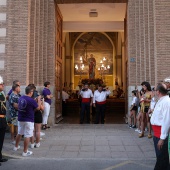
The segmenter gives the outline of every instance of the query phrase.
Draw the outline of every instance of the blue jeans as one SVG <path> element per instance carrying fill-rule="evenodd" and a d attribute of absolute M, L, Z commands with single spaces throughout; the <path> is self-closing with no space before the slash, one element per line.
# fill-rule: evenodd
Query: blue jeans
<path fill-rule="evenodd" d="M 159 150 L 157 146 L 157 145 L 159 141 L 161 139 L 154 136 L 153 138 L 155 150 L 156 156 L 157 158 L 154 170 L 168 170 L 169 168 L 168 169 L 169 164 L 169 160 L 168 147 L 168 136 L 164 141 L 164 143 L 161 149 Z"/>

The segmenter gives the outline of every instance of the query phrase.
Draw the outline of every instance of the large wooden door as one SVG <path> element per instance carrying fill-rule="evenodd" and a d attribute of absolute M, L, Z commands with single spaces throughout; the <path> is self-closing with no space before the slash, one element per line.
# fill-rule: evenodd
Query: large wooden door
<path fill-rule="evenodd" d="M 55 77 L 56 93 L 56 123 L 58 123 L 61 119 L 62 121 L 62 43 L 63 21 L 61 13 L 56 3 L 56 49 L 55 72 Z"/>

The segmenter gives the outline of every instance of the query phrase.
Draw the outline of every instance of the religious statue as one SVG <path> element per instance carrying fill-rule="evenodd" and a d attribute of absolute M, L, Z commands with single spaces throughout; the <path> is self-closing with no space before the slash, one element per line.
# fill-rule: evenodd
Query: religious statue
<path fill-rule="evenodd" d="M 88 58 L 89 72 L 89 79 L 94 79 L 95 77 L 95 73 L 96 61 L 92 53 L 90 56 L 90 58 Z"/>

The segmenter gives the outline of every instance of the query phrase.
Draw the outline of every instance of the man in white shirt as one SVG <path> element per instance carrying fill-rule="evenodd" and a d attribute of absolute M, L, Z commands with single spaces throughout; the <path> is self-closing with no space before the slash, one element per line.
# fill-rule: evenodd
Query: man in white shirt
<path fill-rule="evenodd" d="M 154 170 L 168 170 L 169 161 L 168 148 L 168 134 L 170 127 L 170 99 L 168 95 L 167 94 L 167 87 L 165 84 L 161 83 L 159 83 L 156 88 L 156 93 L 159 99 L 156 105 L 155 106 L 151 119 L 151 123 L 154 134 L 154 138 L 153 138 L 155 149 L 157 159 L 156 164 Z"/>
<path fill-rule="evenodd" d="M 88 84 L 85 84 L 83 89 L 81 89 L 80 94 L 82 98 L 81 106 L 80 119 L 80 124 L 83 124 L 84 120 L 84 115 L 86 110 L 86 123 L 88 123 L 89 125 L 90 121 L 90 106 L 92 106 L 93 100 L 93 95 L 92 91 L 88 88 Z"/>
<path fill-rule="evenodd" d="M 98 88 L 99 89 L 94 92 L 93 102 L 93 106 L 96 107 L 96 119 L 95 124 L 98 124 L 99 123 L 99 119 L 101 119 L 101 124 L 104 124 L 105 113 L 106 105 L 106 99 L 109 94 L 110 94 L 110 90 L 103 89 L 102 85 L 99 85 Z"/>
<path fill-rule="evenodd" d="M 66 116 L 67 114 L 67 99 L 69 99 L 69 94 L 65 91 L 67 90 L 64 86 L 62 93 L 62 116 Z"/>

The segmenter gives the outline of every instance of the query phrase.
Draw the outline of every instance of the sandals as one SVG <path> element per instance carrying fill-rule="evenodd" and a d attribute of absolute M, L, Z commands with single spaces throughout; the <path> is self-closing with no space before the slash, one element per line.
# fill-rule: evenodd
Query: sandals
<path fill-rule="evenodd" d="M 150 134 L 148 134 L 148 138 L 152 138 L 152 135 Z"/>
<path fill-rule="evenodd" d="M 145 137 L 144 136 L 144 134 L 142 132 L 139 136 L 139 138 Z"/>

